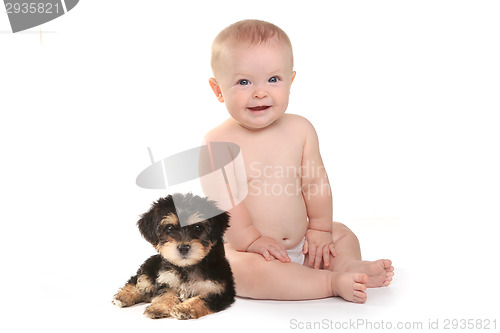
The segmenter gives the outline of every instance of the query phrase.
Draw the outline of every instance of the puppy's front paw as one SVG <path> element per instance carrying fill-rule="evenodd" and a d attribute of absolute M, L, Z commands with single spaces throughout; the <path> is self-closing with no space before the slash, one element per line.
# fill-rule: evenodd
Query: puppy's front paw
<path fill-rule="evenodd" d="M 115 296 L 113 299 L 112 303 L 117 306 L 120 307 L 125 307 L 126 305 L 119 299 Z"/>
<path fill-rule="evenodd" d="M 117 306 L 120 307 L 127 307 L 133 305 L 137 303 L 141 300 L 141 295 L 137 292 L 133 286 L 128 285 L 123 288 L 115 295 L 114 295 L 112 303 Z"/>
<path fill-rule="evenodd" d="M 171 312 L 171 316 L 177 319 L 185 320 L 186 319 L 196 319 L 206 315 L 212 313 L 212 312 L 208 307 L 205 302 L 198 297 L 194 297 L 187 300 L 179 304 L 173 308 Z"/>
<path fill-rule="evenodd" d="M 145 310 L 144 315 L 152 319 L 156 319 L 170 317 L 171 315 L 169 309 L 161 306 L 157 304 L 150 304 Z"/>
<path fill-rule="evenodd" d="M 150 318 L 154 319 L 170 317 L 171 315 L 171 311 L 180 301 L 178 297 L 175 293 L 169 292 L 158 296 L 153 299 L 151 304 L 145 310 L 144 314 Z"/>
<path fill-rule="evenodd" d="M 187 306 L 182 304 L 179 304 L 181 305 L 175 307 L 172 311 L 171 314 L 174 318 L 182 320 L 191 319 L 197 319 L 198 317 L 194 311 Z"/>

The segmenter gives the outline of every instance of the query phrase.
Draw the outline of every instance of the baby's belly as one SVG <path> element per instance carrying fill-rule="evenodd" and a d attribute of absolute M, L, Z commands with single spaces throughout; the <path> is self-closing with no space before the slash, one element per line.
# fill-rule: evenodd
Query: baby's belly
<path fill-rule="evenodd" d="M 295 185 L 285 186 L 293 182 L 280 182 L 271 184 L 259 183 L 258 187 L 255 181 L 254 183 L 249 183 L 249 192 L 245 202 L 251 216 L 254 226 L 259 230 L 262 235 L 274 238 L 280 242 L 288 249 L 292 248 L 301 242 L 305 235 L 308 226 L 306 206 L 299 185 L 298 189 Z"/>

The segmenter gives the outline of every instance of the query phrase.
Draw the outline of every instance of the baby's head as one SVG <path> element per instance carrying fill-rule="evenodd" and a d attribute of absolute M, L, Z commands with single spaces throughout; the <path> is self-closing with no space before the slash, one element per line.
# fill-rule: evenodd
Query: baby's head
<path fill-rule="evenodd" d="M 232 118 L 237 121 L 240 125 L 249 129 L 259 129 L 267 127 L 280 118 L 287 109 L 291 83 L 294 79 L 292 46 L 286 33 L 278 27 L 270 23 L 256 20 L 244 20 L 231 25 L 219 33 L 213 42 L 211 62 L 214 75 L 210 80 L 210 84 L 219 101 L 224 102 Z"/>

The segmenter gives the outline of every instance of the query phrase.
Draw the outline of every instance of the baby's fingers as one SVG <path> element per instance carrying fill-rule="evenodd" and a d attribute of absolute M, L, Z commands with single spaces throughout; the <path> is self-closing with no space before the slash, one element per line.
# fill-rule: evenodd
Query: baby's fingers
<path fill-rule="evenodd" d="M 316 245 L 314 244 L 310 244 L 308 249 L 309 259 L 309 266 L 312 267 L 313 267 L 316 256 Z"/>
<path fill-rule="evenodd" d="M 336 257 L 337 256 L 337 252 L 336 251 L 333 243 L 332 242 L 329 246 L 329 250 L 333 257 Z"/>
<path fill-rule="evenodd" d="M 269 261 L 273 258 L 272 257 L 268 250 L 264 249 L 261 253 L 261 255 L 266 259 L 264 260 Z"/>
<path fill-rule="evenodd" d="M 324 246 L 322 252 L 324 264 L 324 267 L 329 267 L 330 265 L 330 247 L 328 246 Z"/>
<path fill-rule="evenodd" d="M 286 250 L 280 249 L 272 249 L 274 250 L 270 250 L 271 255 L 272 255 L 277 259 L 284 263 L 289 262 L 291 261 Z"/>
<path fill-rule="evenodd" d="M 324 267 L 329 267 L 330 265 L 330 253 L 332 257 L 336 257 L 336 251 L 334 247 L 333 243 L 323 247 L 323 255 Z"/>
<path fill-rule="evenodd" d="M 320 268 L 322 260 L 322 251 L 314 244 L 310 244 L 309 249 L 309 266 L 318 269 Z"/>
<path fill-rule="evenodd" d="M 316 250 L 315 257 L 314 255 L 315 259 L 314 269 L 319 269 L 321 267 L 321 263 L 323 259 L 323 253 L 321 249 L 317 248 Z"/>

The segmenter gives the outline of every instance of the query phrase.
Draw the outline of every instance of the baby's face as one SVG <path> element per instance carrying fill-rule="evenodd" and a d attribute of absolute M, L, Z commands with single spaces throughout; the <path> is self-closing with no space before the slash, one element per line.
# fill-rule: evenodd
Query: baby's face
<path fill-rule="evenodd" d="M 240 45 L 232 45 L 223 50 L 219 60 L 219 66 L 216 75 L 216 81 L 211 81 L 212 87 L 217 95 L 219 88 L 223 96 L 219 100 L 225 102 L 226 107 L 232 118 L 236 120 L 241 126 L 251 129 L 260 129 L 268 126 L 281 117 L 287 109 L 291 84 L 295 75 L 292 67 L 291 50 L 286 44 L 273 40 L 256 46 Z"/>

